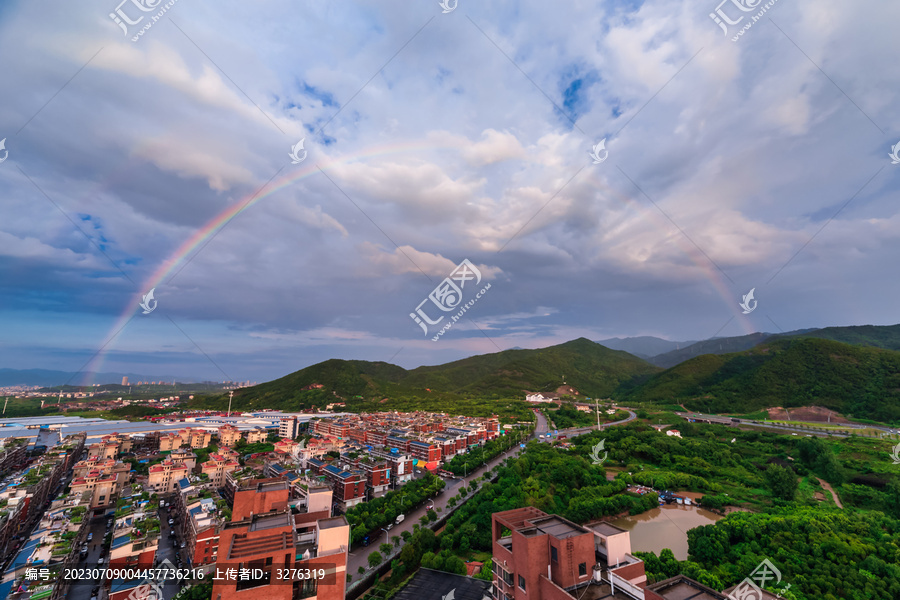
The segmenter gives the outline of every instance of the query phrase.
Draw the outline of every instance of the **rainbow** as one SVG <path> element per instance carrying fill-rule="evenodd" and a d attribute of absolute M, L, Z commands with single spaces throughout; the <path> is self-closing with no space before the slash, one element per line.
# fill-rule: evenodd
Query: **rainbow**
<path fill-rule="evenodd" d="M 82 385 L 90 385 L 92 374 L 99 372 L 114 340 L 134 316 L 144 294 L 172 279 L 188 261 L 188 257 L 192 258 L 231 220 L 264 199 L 297 182 L 316 174 L 320 169 L 324 170 L 356 160 L 413 151 L 457 149 L 463 145 L 434 145 L 418 141 L 371 147 L 352 154 L 330 159 L 321 163 L 311 163 L 244 197 L 226 208 L 200 228 L 177 248 L 150 276 L 129 301 L 105 337 L 105 343 L 84 369 L 85 379 Z M 729 308 L 736 304 L 734 293 L 729 288 L 718 269 L 692 244 L 679 233 L 677 242 L 698 268 L 702 271 Z M 656 211 L 611 188 L 593 176 L 587 176 L 587 180 L 591 185 L 604 193 L 611 194 L 640 212 L 662 232 L 670 233 L 672 225 Z M 747 318 L 740 319 L 748 334 L 754 331 Z"/>
<path fill-rule="evenodd" d="M 589 184 L 603 193 L 611 195 L 617 199 L 633 208 L 644 216 L 656 229 L 668 235 L 673 231 L 677 231 L 676 243 L 702 273 L 725 303 L 732 311 L 738 307 L 739 298 L 730 287 L 723 274 L 716 265 L 662 215 L 658 210 L 612 188 L 591 174 L 586 179 Z M 737 317 L 741 326 L 748 335 L 757 332 L 747 316 L 739 313 Z"/>
<path fill-rule="evenodd" d="M 266 198 L 297 182 L 318 173 L 319 169 L 326 170 L 335 166 L 361 159 L 414 151 L 457 149 L 462 145 L 444 145 L 428 144 L 416 141 L 371 147 L 359 152 L 327 160 L 320 163 L 311 163 L 248 195 L 226 208 L 200 228 L 161 264 L 129 301 L 104 338 L 105 342 L 98 352 L 83 370 L 86 374 L 82 385 L 87 386 L 91 384 L 92 373 L 100 372 L 104 361 L 110 350 L 113 341 L 135 315 L 135 311 L 141 302 L 144 294 L 172 279 L 180 271 L 179 266 L 186 263 L 189 256 L 193 258 L 228 222 L 244 211 Z"/>

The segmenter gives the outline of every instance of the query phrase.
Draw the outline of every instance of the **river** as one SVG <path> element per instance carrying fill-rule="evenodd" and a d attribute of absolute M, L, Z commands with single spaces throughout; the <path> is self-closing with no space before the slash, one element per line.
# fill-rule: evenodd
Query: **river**
<path fill-rule="evenodd" d="M 632 551 L 652 551 L 658 555 L 663 548 L 671 548 L 677 560 L 687 560 L 688 553 L 687 531 L 695 527 L 714 523 L 723 517 L 708 510 L 697 507 L 672 504 L 649 510 L 639 515 L 623 517 L 612 521 L 613 525 L 629 531 Z"/>

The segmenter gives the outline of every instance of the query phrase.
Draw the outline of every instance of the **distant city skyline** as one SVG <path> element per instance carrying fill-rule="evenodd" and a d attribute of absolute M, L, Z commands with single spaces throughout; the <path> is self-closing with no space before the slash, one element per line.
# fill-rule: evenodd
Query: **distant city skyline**
<path fill-rule="evenodd" d="M 330 358 L 383 361 L 414 368 L 512 348 L 541 348 L 584 336 L 592 340 L 649 335 L 675 341 L 824 327 L 900 323 L 900 283 L 892 274 L 900 256 L 900 88 L 883 83 L 900 80 L 892 23 L 900 17 L 900 5 L 863 0 L 851 10 L 836 0 L 777 4 L 740 36 L 709 16 L 715 6 L 693 0 L 615 0 L 598 5 L 465 3 L 445 13 L 438 3 L 272 5 L 265 9 L 228 0 L 212 6 L 178 2 L 139 36 L 111 18 L 104 2 L 54 5 L 52 12 L 35 3 L 6 3 L 0 10 L 0 57 L 6 93 L 0 120 L 0 325 L 0 368 L 121 374 L 213 381 L 267 381 Z M 467 259 L 491 289 L 476 301 L 449 276 Z M 465 312 L 437 341 L 413 319 L 427 317 L 443 328 L 465 307 Z"/>

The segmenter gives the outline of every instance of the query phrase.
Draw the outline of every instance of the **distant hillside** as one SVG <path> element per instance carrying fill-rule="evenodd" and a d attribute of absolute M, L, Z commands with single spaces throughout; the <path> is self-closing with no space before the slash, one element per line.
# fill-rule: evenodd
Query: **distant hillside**
<path fill-rule="evenodd" d="M 878 326 L 870 325 L 837 327 L 809 330 L 803 333 L 794 333 L 798 335 L 832 340 L 849 344 L 895 350 L 900 350 L 900 324 L 888 326 Z M 793 335 L 789 333 L 784 335 Z"/>
<path fill-rule="evenodd" d="M 671 341 L 652 336 L 636 336 L 638 337 L 616 338 L 611 338 L 603 340 L 599 340 L 597 343 L 614 350 L 621 350 L 642 358 L 647 358 L 689 346 L 697 342 L 693 341 Z"/>
<path fill-rule="evenodd" d="M 690 409 L 724 413 L 733 412 L 745 413 L 767 407 L 780 406 L 787 408 L 814 405 L 830 408 L 848 416 L 890 422 L 900 422 L 900 351 L 858 346 L 806 336 L 770 340 L 746 351 L 721 355 L 708 354 L 694 358 L 653 376 L 627 393 L 625 399 L 685 404 Z"/>
<path fill-rule="evenodd" d="M 787 337 L 811 337 L 831 340 L 856 345 L 896 350 L 900 350 L 900 325 L 884 326 L 865 325 L 860 326 L 831 327 L 820 329 L 802 329 L 779 334 L 765 333 L 757 333 L 741 336 L 715 338 L 694 343 L 679 349 L 651 356 L 648 361 L 662 368 L 669 368 L 689 359 L 706 354 L 722 354 L 744 351 L 764 342 Z"/>
<path fill-rule="evenodd" d="M 609 397 L 621 383 L 640 375 L 648 375 L 659 370 L 645 361 L 623 351 L 612 350 L 585 338 L 580 338 L 560 345 L 534 350 L 509 350 L 497 353 L 475 356 L 438 366 L 417 368 L 411 371 L 402 384 L 408 387 L 423 387 L 460 393 L 493 394 L 515 396 L 523 394 L 523 390 L 536 391 L 553 391 L 564 382 L 590 397 Z"/>
<path fill-rule="evenodd" d="M 270 382 L 237 391 L 234 399 L 244 402 L 252 399 L 254 406 L 298 408 L 360 397 L 371 400 L 383 397 L 427 397 L 436 402 L 445 397 L 524 398 L 525 391 L 553 391 L 565 382 L 588 397 L 608 397 L 623 383 L 658 372 L 658 368 L 625 352 L 608 349 L 583 337 L 557 346 L 537 350 L 521 349 L 475 356 L 438 366 L 423 366 L 410 371 L 388 363 L 332 359 L 306 368 Z"/>
<path fill-rule="evenodd" d="M 764 333 L 755 333 L 750 335 L 731 337 L 715 338 L 694 343 L 686 347 L 661 354 L 648 359 L 652 364 L 664 368 L 672 367 L 691 358 L 707 354 L 722 354 L 742 351 L 754 347 L 770 338 L 772 334 Z"/>

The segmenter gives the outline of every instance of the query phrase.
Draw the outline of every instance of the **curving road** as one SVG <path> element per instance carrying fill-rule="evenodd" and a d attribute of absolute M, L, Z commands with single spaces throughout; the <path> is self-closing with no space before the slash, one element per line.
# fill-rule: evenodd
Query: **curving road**
<path fill-rule="evenodd" d="M 353 576 L 354 582 L 360 577 L 358 570 L 361 566 L 368 571 L 368 556 L 384 542 L 392 543 L 390 537 L 399 536 L 403 530 L 413 532 L 413 525 L 419 523 L 419 519 L 427 513 L 427 501 L 420 506 L 406 513 L 404 521 L 388 530 L 370 534 L 370 545 L 366 547 L 359 545 L 351 550 L 348 560 L 347 573 Z M 468 476 L 445 479 L 446 487 L 432 501 L 435 509 L 440 508 L 442 517 L 447 513 L 447 503 L 451 497 L 455 495 L 462 484 L 469 485 L 484 474 L 486 466 L 481 466 Z M 527 439 L 534 439 L 538 436 L 549 432 L 548 421 L 540 411 L 536 409 L 536 425 L 534 431 Z M 491 469 L 506 459 L 520 454 L 522 449 L 516 445 L 487 463 L 487 468 Z M 582 427 L 560 430 L 560 434 L 577 435 L 596 430 L 596 426 Z M 636 414 L 630 409 L 620 408 L 630 413 L 627 418 L 619 421 L 601 424 L 601 429 L 630 422 L 636 418 Z M 396 552 L 403 548 L 403 541 L 391 552 Z M 451 511 L 460 506 L 457 504 Z"/>

